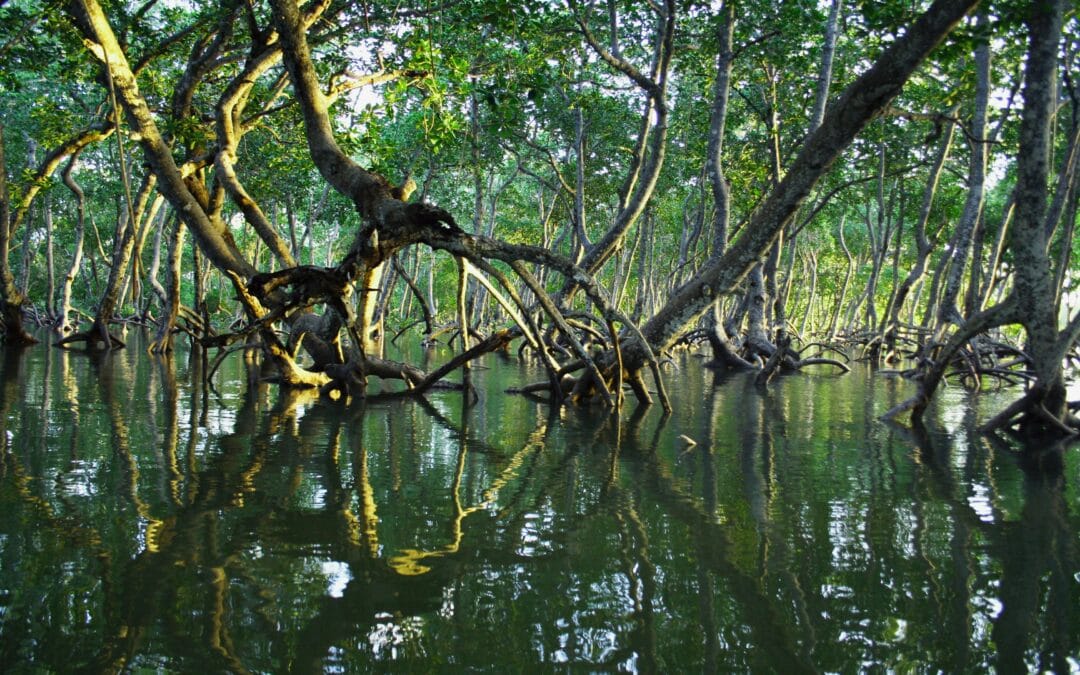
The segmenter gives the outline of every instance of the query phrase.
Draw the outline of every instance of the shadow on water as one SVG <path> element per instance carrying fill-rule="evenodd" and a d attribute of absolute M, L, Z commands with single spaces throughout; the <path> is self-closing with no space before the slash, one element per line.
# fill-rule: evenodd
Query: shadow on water
<path fill-rule="evenodd" d="M 198 351 L 146 360 L 134 339 L 132 349 L 94 358 L 48 349 L 3 357 L 0 375 L 0 564 L 0 664 L 6 670 L 302 672 L 473 668 L 518 671 L 544 666 L 647 672 L 816 671 L 871 668 L 1064 672 L 1080 666 L 1080 507 L 1075 460 L 1062 446 L 1022 453 L 1008 440 L 973 435 L 979 405 L 952 400 L 931 427 L 884 427 L 875 417 L 905 392 L 869 374 L 781 379 L 767 392 L 742 375 L 716 375 L 685 366 L 679 373 L 674 416 L 641 407 L 615 419 L 596 409 L 555 409 L 499 392 L 536 374 L 512 362 L 493 360 L 471 374 L 478 397 L 443 392 L 424 400 L 330 403 L 263 383 L 257 367 L 239 355 L 226 361 L 206 386 L 207 354 Z"/>

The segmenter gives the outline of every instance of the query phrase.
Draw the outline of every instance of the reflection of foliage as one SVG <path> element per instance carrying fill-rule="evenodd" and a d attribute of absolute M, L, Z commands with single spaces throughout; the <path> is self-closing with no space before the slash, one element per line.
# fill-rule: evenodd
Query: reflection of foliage
<path fill-rule="evenodd" d="M 384 660 L 412 669 L 500 664 L 517 671 L 557 657 L 596 669 L 634 658 L 681 670 L 710 659 L 732 669 L 815 665 L 836 669 L 859 658 L 921 665 L 929 652 L 942 665 L 998 664 L 1000 645 L 989 633 L 954 632 L 972 620 L 993 626 L 1001 597 L 1020 592 L 1043 598 L 1046 576 L 1029 574 L 1058 555 L 1065 574 L 1076 566 L 1075 552 L 1019 544 L 1017 536 L 1069 540 L 1068 509 L 1078 495 L 1053 481 L 1033 482 L 990 447 L 942 429 L 912 443 L 881 432 L 873 418 L 890 396 L 888 383 L 861 377 L 785 379 L 774 397 L 757 396 L 749 379 L 720 390 L 699 378 L 677 393 L 678 421 L 646 416 L 597 430 L 585 414 L 546 418 L 521 398 L 485 397 L 480 407 L 464 407 L 457 395 L 435 397 L 432 409 L 411 401 L 372 405 L 358 412 L 296 398 L 268 407 L 265 385 L 246 382 L 240 356 L 223 365 L 218 392 L 234 411 L 212 402 L 204 414 L 200 384 L 163 369 L 110 365 L 112 382 L 103 383 L 87 361 L 48 351 L 53 361 L 32 360 L 20 376 L 5 368 L 0 406 L 10 439 L 0 472 L 5 580 L 4 660 L 103 667 L 120 656 L 173 669 L 282 670 L 287 663 L 361 670 Z M 56 388 L 78 386 L 79 399 L 55 398 L 48 415 L 10 417 L 11 406 L 32 387 Z M 407 550 L 425 551 L 426 575 L 400 576 L 392 562 Z M 484 372 L 482 386 L 499 390 L 522 375 L 500 366 Z M 1067 597 L 1042 601 L 1076 606 L 1075 587 L 1065 585 Z M 703 635 L 713 635 L 728 647 L 711 653 Z M 147 539 L 152 521 L 159 521 L 156 552 Z M 940 588 L 960 593 L 955 602 L 940 602 Z M 684 432 L 700 442 L 687 450 L 677 439 Z M 126 434 L 130 464 L 114 445 Z M 1023 552 L 1028 561 L 1021 569 L 1009 552 Z"/>

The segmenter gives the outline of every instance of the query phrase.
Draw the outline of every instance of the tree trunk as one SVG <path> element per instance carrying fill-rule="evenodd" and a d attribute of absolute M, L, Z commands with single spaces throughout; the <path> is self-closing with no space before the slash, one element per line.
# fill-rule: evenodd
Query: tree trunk
<path fill-rule="evenodd" d="M 809 131 L 813 133 L 822 123 L 824 118 L 832 76 L 832 69 L 838 32 L 838 17 L 844 0 L 832 0 L 825 33 L 825 39 L 822 48 L 822 56 L 817 85 L 814 105 L 810 119 Z"/>
<path fill-rule="evenodd" d="M 747 298 L 747 325 L 746 343 L 751 356 L 756 355 L 767 359 L 773 353 L 773 347 L 766 324 L 766 314 L 767 298 L 764 263 L 760 263 L 754 267 L 750 273 L 746 292 Z"/>
<path fill-rule="evenodd" d="M 705 170 L 714 202 L 712 229 L 712 251 L 707 265 L 721 257 L 726 250 L 730 225 L 730 188 L 723 171 L 723 144 L 730 90 L 730 83 L 734 53 L 733 44 L 736 19 L 732 3 L 724 3 L 722 8 L 723 18 L 717 33 L 718 46 L 717 71 L 713 89 L 713 100 L 710 122 Z M 706 318 L 706 334 L 713 354 L 712 365 L 743 370 L 750 369 L 753 365 L 738 355 L 726 329 L 721 314 L 721 302 L 717 298 Z"/>
<path fill-rule="evenodd" d="M 841 216 L 841 220 L 838 226 L 838 240 L 847 261 L 847 265 L 844 279 L 837 299 L 835 303 L 832 317 L 829 328 L 828 341 L 834 341 L 840 328 L 839 321 L 846 298 L 851 279 L 853 275 L 855 266 L 855 261 L 846 243 L 844 235 L 845 218 Z"/>
<path fill-rule="evenodd" d="M 47 195 L 43 203 L 43 217 L 46 233 L 46 245 L 45 249 L 46 257 L 46 292 L 44 306 L 50 324 L 54 323 L 56 315 L 55 298 L 56 282 L 54 248 L 54 227 L 51 200 Z"/>
<path fill-rule="evenodd" d="M 131 261 L 137 230 L 140 222 L 147 210 L 147 204 L 157 182 L 152 175 L 148 175 L 143 181 L 134 204 L 120 214 L 113 241 L 112 258 L 108 280 L 99 302 L 93 325 L 89 332 L 92 339 L 88 343 L 93 348 L 95 334 L 105 342 L 105 349 L 110 348 L 110 341 L 106 341 L 109 325 L 113 320 L 122 303 L 123 282 Z"/>
<path fill-rule="evenodd" d="M 969 174 L 968 179 L 969 185 L 968 194 L 962 214 L 950 243 L 950 265 L 943 295 L 937 307 L 937 320 L 939 333 L 946 324 L 958 325 L 962 320 L 957 302 L 972 243 L 973 230 L 982 216 L 986 169 L 988 154 L 986 139 L 987 110 L 990 92 L 990 49 L 988 40 L 979 42 L 974 54 L 976 77 L 975 97 L 971 125 Z M 977 22 L 980 29 L 987 27 L 989 19 L 986 11 L 981 11 Z"/>
<path fill-rule="evenodd" d="M 168 214 L 162 214 L 162 221 L 156 229 L 153 246 L 151 265 L 147 277 L 153 291 L 145 300 L 142 310 L 142 315 L 144 319 L 151 316 L 151 306 L 155 296 L 163 309 L 167 303 L 167 294 L 165 289 L 161 284 L 158 278 L 160 272 L 163 247 L 162 247 Z"/>
<path fill-rule="evenodd" d="M 0 324 L 3 328 L 3 340 L 9 345 L 24 345 L 37 342 L 23 327 L 22 308 L 26 298 L 18 291 L 9 263 L 10 243 L 12 219 L 10 213 L 4 149 L 4 127 L 0 120 Z"/>
<path fill-rule="evenodd" d="M 86 213 L 84 192 L 74 179 L 73 172 L 78 160 L 78 153 L 74 153 L 71 157 L 62 174 L 62 178 L 64 183 L 74 195 L 76 202 L 75 242 L 70 265 L 63 281 L 60 304 L 58 314 L 57 329 L 58 335 L 62 338 L 74 332 L 78 322 L 69 322 L 69 316 L 71 312 L 71 299 L 74 282 L 80 271 L 83 256 L 85 235 L 85 219 Z"/>
<path fill-rule="evenodd" d="M 933 244 L 927 236 L 927 226 L 942 171 L 949 154 L 954 136 L 955 124 L 949 122 L 945 126 L 934 162 L 929 172 L 926 184 L 923 191 L 923 197 L 918 219 L 915 226 L 916 260 L 897 290 L 890 309 L 885 330 L 885 341 L 889 351 L 894 350 L 900 322 L 899 318 L 908 296 L 915 285 L 924 275 Z"/>
<path fill-rule="evenodd" d="M 1055 307 L 1056 290 L 1046 246 L 1047 186 L 1051 119 L 1056 80 L 1056 57 L 1061 36 L 1062 16 L 1062 0 L 1048 0 L 1031 4 L 1029 56 L 1025 74 L 1024 98 L 1025 104 L 1020 133 L 1020 149 L 1017 166 L 1016 215 L 1012 244 L 1016 273 L 1014 288 L 1028 340 L 1027 350 L 1031 357 L 1037 380 L 1031 399 L 1031 407 L 1040 408 L 1057 420 L 1063 419 L 1066 412 L 1065 386 L 1061 359 L 1057 349 L 1058 334 Z M 1029 414 L 1022 427 L 1030 433 L 1046 430 L 1046 422 L 1039 414 Z"/>
<path fill-rule="evenodd" d="M 1030 6 L 1028 58 L 1024 81 L 1024 108 L 1022 116 L 1015 192 L 1015 225 L 1010 247 L 1016 271 L 1012 292 L 1003 302 L 968 319 L 953 334 L 932 368 L 924 375 L 918 395 L 889 411 L 890 417 L 911 408 L 913 420 L 921 418 L 952 357 L 961 346 L 976 335 L 997 326 L 1019 322 L 1024 326 L 1027 337 L 1027 350 L 1036 378 L 1035 383 L 1023 397 L 987 423 L 988 428 L 1002 426 L 1018 416 L 1021 432 L 1030 436 L 1049 434 L 1074 433 L 1064 425 L 1068 414 L 1062 363 L 1066 347 L 1080 330 L 1080 321 L 1059 335 L 1054 302 L 1056 291 L 1047 248 L 1047 183 L 1049 158 L 1051 113 L 1056 75 L 1056 59 L 1062 28 L 1062 0 L 1048 0 Z"/>
<path fill-rule="evenodd" d="M 666 152 L 668 129 L 668 109 L 666 98 L 668 71 L 674 51 L 674 35 L 677 13 L 675 0 L 665 0 L 660 14 L 654 48 L 652 73 L 647 75 L 638 71 L 626 60 L 609 52 L 596 40 L 583 21 L 578 20 L 587 42 L 602 60 L 634 81 L 648 95 L 645 117 L 652 116 L 653 128 L 650 134 L 649 149 L 640 166 L 640 173 L 632 171 L 631 178 L 634 186 L 611 228 L 587 252 L 580 265 L 589 274 L 596 274 L 621 244 L 627 231 L 642 214 L 657 184 Z M 573 285 L 563 289 L 563 295 L 568 295 Z"/>
<path fill-rule="evenodd" d="M 395 257 L 393 260 L 394 267 L 397 272 L 405 281 L 408 288 L 417 301 L 420 306 L 425 326 L 425 335 L 429 336 L 433 334 L 435 330 L 435 325 L 434 314 L 427 299 L 413 277 L 409 274 Z"/>
<path fill-rule="evenodd" d="M 27 209 L 22 235 L 21 247 L 22 251 L 20 271 L 18 282 L 19 293 L 25 298 L 28 294 L 30 273 L 36 251 L 31 245 L 31 239 L 33 220 L 33 210 Z M 27 138 L 27 167 L 37 166 L 37 143 L 31 138 Z"/>
<path fill-rule="evenodd" d="M 807 253 L 806 260 L 806 264 L 810 269 L 810 273 L 811 279 L 807 302 L 800 328 L 800 332 L 805 336 L 808 326 L 814 327 L 810 320 L 817 294 L 818 276 L 818 265 L 816 252 L 812 249 Z"/>
<path fill-rule="evenodd" d="M 175 215 L 170 233 L 167 260 L 166 300 L 163 306 L 163 312 L 156 337 L 149 348 L 152 353 L 166 353 L 172 351 L 174 343 L 174 332 L 181 305 L 181 290 L 182 254 L 186 228 L 182 219 Z"/>

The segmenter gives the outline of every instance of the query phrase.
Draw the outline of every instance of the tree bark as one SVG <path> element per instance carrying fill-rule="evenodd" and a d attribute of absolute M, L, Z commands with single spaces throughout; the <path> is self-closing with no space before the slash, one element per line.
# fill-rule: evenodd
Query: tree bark
<path fill-rule="evenodd" d="M 276 34 L 268 31 L 259 44 L 254 45 L 242 72 L 231 82 L 217 102 L 215 109 L 215 127 L 218 149 L 214 159 L 218 178 L 245 218 L 283 266 L 292 267 L 297 264 L 293 253 L 254 199 L 250 196 L 240 181 L 234 167 L 239 142 L 244 130 L 241 120 L 250 94 L 259 77 L 280 60 L 281 52 L 276 43 Z M 297 246 L 293 235 L 293 250 Z"/>
<path fill-rule="evenodd" d="M 1056 291 L 1047 248 L 1047 181 L 1049 170 L 1050 127 L 1056 80 L 1056 59 L 1062 28 L 1062 0 L 1046 0 L 1031 5 L 1028 61 L 1025 73 L 1024 98 L 1025 103 L 1020 132 L 1020 149 L 1017 166 L 1016 213 L 1012 244 L 1016 272 L 1013 293 L 1017 298 L 1028 340 L 1027 347 L 1037 379 L 1032 401 L 1058 420 L 1064 419 L 1066 411 L 1065 388 L 1062 365 L 1056 346 L 1058 335 L 1055 307 Z M 1022 427 L 1029 432 L 1046 431 L 1046 425 L 1038 415 L 1030 415 Z"/>
<path fill-rule="evenodd" d="M 1010 295 L 1002 302 L 970 318 L 953 334 L 934 365 L 921 382 L 919 394 L 888 412 L 889 417 L 911 408 L 913 419 L 920 419 L 941 380 L 948 363 L 957 349 L 977 334 L 997 326 L 1018 322 L 1024 326 L 1027 337 L 1027 350 L 1036 379 L 1035 384 L 1022 398 L 992 420 L 992 426 L 1002 426 L 1018 415 L 1021 432 L 1033 437 L 1066 431 L 1067 407 L 1062 362 L 1065 343 L 1075 337 L 1069 329 L 1059 335 L 1054 303 L 1056 291 L 1047 248 L 1047 183 L 1049 159 L 1051 113 L 1056 76 L 1056 59 L 1062 28 L 1062 0 L 1031 4 L 1028 20 L 1029 44 L 1023 96 L 1025 103 L 1021 122 L 1015 198 L 1015 224 L 1010 246 L 1015 268 L 1015 281 Z"/>
<path fill-rule="evenodd" d="M 829 329 L 828 339 L 831 343 L 835 339 L 840 328 L 839 321 L 855 266 L 855 261 L 846 242 L 844 235 L 845 218 L 841 216 L 841 220 L 837 227 L 838 241 L 845 256 L 847 261 L 847 265 L 844 279 L 837 299 L 834 305 L 834 309 Z"/>
<path fill-rule="evenodd" d="M 705 171 L 714 201 L 712 228 L 712 249 L 708 263 L 720 258 L 726 250 L 730 225 L 730 187 L 724 174 L 723 145 L 730 90 L 730 83 L 734 53 L 734 33 L 736 18 L 733 4 L 725 2 L 721 10 L 723 14 L 721 24 L 717 32 L 718 48 L 716 77 L 713 87 L 713 100 L 710 120 Z M 706 319 L 706 333 L 713 355 L 712 365 L 743 370 L 754 368 L 752 364 L 738 355 L 724 326 L 721 301 L 718 297 Z"/>
<path fill-rule="evenodd" d="M 144 179 L 134 203 L 129 211 L 120 215 L 113 240 L 112 257 L 109 276 L 95 315 L 94 326 L 90 332 L 99 332 L 103 337 L 107 333 L 109 324 L 122 304 L 123 281 L 131 263 L 138 228 L 144 217 L 154 218 L 153 207 L 147 215 L 147 204 L 157 182 L 152 175 L 147 175 Z"/>
<path fill-rule="evenodd" d="M 20 270 L 18 281 L 18 291 L 24 298 L 28 296 L 30 273 L 36 251 L 31 245 L 31 239 L 33 218 L 32 217 L 33 212 L 27 208 L 21 243 L 22 252 Z M 27 138 L 27 167 L 37 166 L 37 143 L 31 138 Z"/>

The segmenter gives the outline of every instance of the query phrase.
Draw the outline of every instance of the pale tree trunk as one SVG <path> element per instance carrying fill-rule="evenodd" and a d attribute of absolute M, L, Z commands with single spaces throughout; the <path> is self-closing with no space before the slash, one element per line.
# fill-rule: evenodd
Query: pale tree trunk
<path fill-rule="evenodd" d="M 971 264 L 964 293 L 963 308 L 963 316 L 972 316 L 976 310 L 977 298 L 983 281 L 983 277 L 986 273 L 983 261 L 987 235 L 987 220 L 984 212 L 977 221 L 972 237 Z"/>
<path fill-rule="evenodd" d="M 1076 117 L 1080 109 L 1080 101 L 1074 97 L 1072 127 L 1070 141 L 1065 160 L 1054 182 L 1055 192 L 1047 220 L 1046 234 L 1048 241 L 1052 240 L 1056 229 L 1060 223 L 1064 223 L 1065 228 L 1059 240 L 1060 258 L 1056 267 L 1055 284 L 1057 295 L 1055 306 L 1060 310 L 1063 291 L 1066 283 L 1066 275 L 1069 270 L 1080 196 L 1080 182 L 1077 175 L 1080 168 L 1080 120 Z"/>
<path fill-rule="evenodd" d="M 494 236 L 498 213 L 499 200 L 513 183 L 519 174 L 520 164 L 517 164 L 502 182 L 495 187 L 494 182 L 497 175 L 491 174 L 487 188 L 481 194 L 487 194 L 487 208 L 481 203 L 479 212 L 480 220 L 477 225 L 477 231 L 488 237 Z M 471 277 L 470 282 L 470 295 L 468 301 L 468 315 L 472 325 L 483 326 L 487 319 L 488 296 L 486 288 Z"/>
<path fill-rule="evenodd" d="M 708 139 L 708 147 L 705 169 L 714 201 L 714 212 L 712 226 L 712 250 L 708 264 L 720 258 L 726 250 L 730 225 L 730 188 L 723 171 L 723 144 L 730 90 L 730 83 L 734 53 L 734 32 L 736 20 L 732 3 L 723 3 L 723 19 L 717 34 L 718 43 L 717 72 L 713 90 L 713 100 Z M 706 318 L 706 332 L 713 355 L 713 364 L 729 368 L 750 369 L 753 365 L 738 355 L 725 328 L 722 313 L 722 304 L 718 298 L 713 302 L 711 311 Z"/>
<path fill-rule="evenodd" d="M 56 314 L 55 309 L 55 285 L 56 287 L 54 248 L 54 226 L 51 201 L 47 195 L 43 202 L 43 218 L 46 234 L 46 292 L 44 306 L 50 324 L 54 323 Z"/>
<path fill-rule="evenodd" d="M 31 245 L 31 236 L 33 229 L 33 211 L 30 211 L 25 221 L 22 233 L 22 240 L 20 246 L 22 251 L 18 284 L 19 293 L 24 297 L 28 297 L 30 273 L 36 251 L 36 247 Z"/>
<path fill-rule="evenodd" d="M 317 202 L 309 197 L 308 204 L 308 208 L 306 213 L 304 234 L 302 238 L 308 252 L 309 264 L 316 265 L 316 254 L 314 240 L 314 227 L 324 208 L 332 187 L 329 183 L 324 187 Z M 297 256 L 298 261 L 301 258 Z"/>
<path fill-rule="evenodd" d="M 182 254 L 186 229 L 183 220 L 174 215 L 173 226 L 170 231 L 169 244 L 167 258 L 167 275 L 165 299 L 157 336 L 150 346 L 150 352 L 155 353 L 166 353 L 172 351 L 174 343 L 174 332 L 181 305 L 181 294 Z"/>
<path fill-rule="evenodd" d="M 61 338 L 75 331 L 76 322 L 69 322 L 69 316 L 72 310 L 71 305 L 71 299 L 74 282 L 80 271 L 84 249 L 86 212 L 84 192 L 74 179 L 73 172 L 78 160 L 78 153 L 72 155 L 62 174 L 62 178 L 64 183 L 74 195 L 76 203 L 75 242 L 70 265 L 63 281 L 61 295 L 61 299 L 58 313 L 57 332 Z"/>
<path fill-rule="evenodd" d="M 838 241 L 845 256 L 847 261 L 847 265 L 844 279 L 841 285 L 838 297 L 835 303 L 832 317 L 829 328 L 828 341 L 834 341 L 840 328 L 839 322 L 855 266 L 855 261 L 846 242 L 844 235 L 845 219 L 843 216 L 838 226 Z"/>
<path fill-rule="evenodd" d="M 119 215 L 113 241 L 112 254 L 109 276 L 99 302 L 93 324 L 86 337 L 88 346 L 93 349 L 99 348 L 106 349 L 122 345 L 121 341 L 109 336 L 108 326 L 113 320 L 122 303 L 123 282 L 131 261 L 135 240 L 135 233 L 145 212 L 156 182 L 152 175 L 148 175 L 143 181 L 134 203 L 129 202 L 125 210 Z"/>
<path fill-rule="evenodd" d="M 295 216 L 291 216 L 291 209 L 286 211 L 286 219 L 288 230 L 290 251 L 294 259 L 299 260 L 299 240 L 297 234 L 297 220 Z M 281 215 L 282 205 L 275 202 L 271 207 L 272 224 L 275 230 Z"/>
<path fill-rule="evenodd" d="M 816 251 L 811 249 L 805 256 L 805 266 L 809 267 L 811 278 L 806 307 L 800 328 L 800 332 L 805 336 L 808 326 L 814 326 L 810 321 L 817 295 L 818 277 L 818 264 Z"/>
<path fill-rule="evenodd" d="M 923 191 L 923 197 L 918 219 L 915 226 L 916 260 L 897 290 L 892 302 L 888 316 L 885 332 L 885 342 L 889 351 L 894 350 L 900 323 L 900 315 L 909 294 L 925 273 L 926 267 L 933 245 L 927 234 L 927 228 L 933 204 L 942 171 L 949 154 L 954 136 L 955 124 L 949 122 L 944 127 L 937 152 Z"/>
<path fill-rule="evenodd" d="M 415 280 L 414 275 L 409 274 L 395 256 L 393 263 L 398 273 L 404 280 L 411 294 L 403 294 L 415 298 L 420 308 L 425 328 L 424 336 L 431 336 L 435 331 L 435 316 L 430 304 L 424 294 L 422 290 Z M 409 305 L 409 314 L 411 314 L 411 302 Z M 419 255 L 417 255 L 417 263 L 419 263 Z M 419 248 L 414 250 L 418 252 Z"/>
<path fill-rule="evenodd" d="M 711 259 L 716 259 L 723 255 L 727 247 L 730 222 L 730 188 L 723 171 L 723 144 L 730 91 L 730 83 L 734 53 L 734 32 L 736 21 L 732 3 L 724 3 L 722 10 L 724 14 L 722 23 L 717 33 L 718 44 L 717 73 L 713 88 L 713 99 L 709 131 L 706 164 L 705 169 L 714 201 L 715 209 L 713 218 Z"/>
<path fill-rule="evenodd" d="M 243 72 L 231 82 L 217 102 L 215 110 L 215 128 L 218 151 L 215 157 L 216 177 L 249 224 L 266 244 L 281 265 L 291 268 L 297 264 L 294 254 L 254 199 L 249 195 L 236 173 L 234 166 L 241 137 L 245 130 L 241 121 L 251 92 L 260 76 L 280 61 L 281 53 L 269 34 L 261 37 L 261 44 L 254 46 L 245 64 Z M 295 236 L 291 248 L 295 249 Z"/>
<path fill-rule="evenodd" d="M 693 274 L 693 270 L 689 269 L 703 229 L 704 229 L 705 213 L 704 201 L 705 197 L 703 189 L 689 192 L 682 205 L 682 226 L 680 234 L 679 251 L 677 260 L 668 285 L 672 288 L 678 287 L 687 278 Z"/>
<path fill-rule="evenodd" d="M 573 222 L 575 237 L 575 242 L 572 247 L 573 253 L 571 257 L 575 262 L 580 262 L 584 252 L 592 248 L 592 244 L 588 236 L 586 224 L 585 196 L 586 172 L 586 132 L 583 112 L 580 106 L 576 106 L 574 110 L 575 118 L 575 136 L 574 151 L 576 160 Z"/>
<path fill-rule="evenodd" d="M 769 338 L 766 322 L 766 313 L 767 297 L 764 264 L 760 263 L 753 267 L 749 275 L 746 294 L 747 298 L 747 328 L 746 343 L 749 351 L 756 355 L 766 358 L 772 354 L 773 346 Z"/>
<path fill-rule="evenodd" d="M 637 232 L 633 244 L 628 250 L 624 250 L 620 257 L 620 275 L 613 294 L 613 305 L 618 308 L 622 307 L 629 281 L 632 275 L 632 268 L 635 261 L 642 246 L 643 236 L 643 231 L 639 220 Z"/>
<path fill-rule="evenodd" d="M 886 310 L 879 329 L 879 338 L 883 339 L 887 323 L 897 296 L 899 288 L 900 260 L 903 248 L 904 227 L 906 208 L 906 193 L 898 179 L 894 184 L 894 196 L 898 195 L 899 205 L 895 211 L 894 242 L 892 246 L 892 255 L 890 289 Z"/>
<path fill-rule="evenodd" d="M 292 248 L 292 254 L 295 260 L 302 260 L 301 249 L 301 245 L 305 240 L 303 234 L 299 239 L 295 236 L 299 225 L 297 214 L 293 207 L 293 201 L 292 197 L 287 195 L 285 198 L 284 207 L 289 230 Z"/>
<path fill-rule="evenodd" d="M 647 210 L 639 225 L 642 244 L 637 267 L 637 279 L 639 285 L 635 294 L 635 301 L 631 316 L 632 320 L 636 322 L 645 314 L 648 304 L 647 281 L 648 269 L 652 269 L 648 262 L 653 248 L 652 243 L 653 227 L 654 221 L 651 210 Z"/>
<path fill-rule="evenodd" d="M 133 246 L 131 261 L 126 274 L 122 298 L 125 294 L 140 318 L 145 318 L 142 307 L 143 293 L 143 286 L 148 273 L 143 262 L 143 255 L 151 229 L 159 233 L 163 226 L 164 213 L 161 208 L 165 202 L 164 196 L 158 193 L 146 214 L 141 220 Z"/>
<path fill-rule="evenodd" d="M 764 294 L 767 305 L 764 317 L 766 335 L 771 332 L 768 328 L 774 329 L 778 342 L 784 342 L 786 334 L 786 318 L 784 310 L 785 299 L 780 296 L 778 278 L 780 261 L 787 239 L 785 226 L 778 234 L 763 264 Z M 766 129 L 769 140 L 769 159 L 772 181 L 771 188 L 775 188 L 781 181 L 783 177 L 780 142 L 780 123 L 777 110 L 778 106 L 776 87 L 778 72 L 773 64 L 766 64 L 766 76 L 769 86 L 765 99 L 766 111 L 765 115 Z M 766 336 L 765 342 L 759 344 L 768 347 L 767 352 L 771 354 L 773 347 Z M 751 295 L 751 308 L 757 297 Z M 752 343 L 755 337 L 751 335 Z"/>
<path fill-rule="evenodd" d="M 831 83 L 835 49 L 838 33 L 838 20 L 843 0 L 832 0 L 826 28 L 814 105 L 811 115 L 809 131 L 814 132 L 823 122 Z"/>
<path fill-rule="evenodd" d="M 482 171 L 479 135 L 479 105 L 478 96 L 474 88 L 469 97 L 469 134 L 470 152 L 472 164 L 471 169 L 473 176 L 473 200 L 472 233 L 484 233 L 484 201 L 487 190 L 491 188 L 494 176 L 489 176 L 486 187 Z M 459 271 L 462 280 L 467 286 L 467 305 L 463 308 L 459 308 L 459 317 L 463 311 L 466 325 L 459 328 L 466 332 L 474 317 L 477 303 L 478 285 L 474 280 L 467 280 L 459 265 Z M 579 153 L 578 160 L 578 169 L 581 174 L 583 157 Z M 581 112 L 579 107 L 575 112 L 580 118 Z M 579 129 L 579 140 L 582 133 Z"/>
<path fill-rule="evenodd" d="M 207 309 L 205 303 L 205 296 L 207 272 L 203 260 L 204 256 L 200 255 L 200 248 L 194 245 L 191 249 L 192 259 L 191 268 L 194 281 L 193 286 L 192 309 L 196 315 L 205 320 L 207 319 Z"/>
<path fill-rule="evenodd" d="M 962 214 L 950 243 L 950 264 L 943 294 L 937 308 L 938 333 L 949 324 L 958 325 L 962 320 L 957 303 L 972 243 L 972 235 L 977 222 L 982 218 L 988 150 L 986 140 L 987 111 L 990 92 L 990 49 L 988 41 L 981 41 L 975 50 L 974 56 L 976 76 L 975 98 L 971 124 L 968 194 Z M 987 28 L 989 19 L 984 11 L 979 13 L 978 24 L 979 28 Z"/>
<path fill-rule="evenodd" d="M 151 307 L 155 296 L 162 308 L 167 304 L 167 294 L 165 289 L 161 284 L 158 278 L 160 271 L 163 248 L 164 234 L 166 230 L 166 224 L 169 214 L 163 213 L 160 225 L 156 228 L 153 246 L 151 264 L 147 274 L 148 281 L 153 291 L 152 295 L 148 294 L 142 309 L 143 318 L 151 317 Z"/>
<path fill-rule="evenodd" d="M 361 327 L 360 332 L 362 344 L 357 346 L 365 355 L 374 356 L 380 356 L 382 352 L 382 343 L 380 325 L 375 321 L 378 302 L 378 290 L 381 285 L 386 265 L 378 265 L 367 270 L 360 276 L 358 283 L 360 296 L 357 312 Z"/>
<path fill-rule="evenodd" d="M 811 112 L 807 133 L 813 133 L 823 122 L 831 84 L 836 43 L 839 32 L 839 15 L 842 8 L 843 0 L 832 0 L 826 25 L 820 65 L 817 80 L 814 104 Z M 779 310 L 780 318 L 784 317 L 793 281 L 792 275 L 797 254 L 798 232 L 803 228 L 791 228 L 792 232 L 785 243 L 788 257 L 788 263 L 782 289 L 775 302 Z M 781 330 L 787 328 L 782 325 Z"/>
<path fill-rule="evenodd" d="M 883 143 L 878 148 L 879 156 L 877 186 L 875 197 L 876 212 L 872 215 L 868 207 L 865 216 L 870 243 L 871 269 L 864 294 L 866 306 L 865 324 L 863 328 L 869 331 L 875 329 L 877 322 L 876 304 L 875 302 L 878 280 L 889 238 L 886 209 L 885 190 L 885 179 L 886 157 L 885 147 Z"/>
<path fill-rule="evenodd" d="M 1005 249 L 1008 233 L 1011 229 L 1014 213 L 1015 202 L 1014 197 L 1010 197 L 1003 210 L 1001 220 L 986 268 L 984 279 L 979 291 L 978 301 L 975 308 L 976 312 L 981 311 L 987 306 L 994 291 L 1002 278 L 1000 272 L 1002 254 Z"/>
<path fill-rule="evenodd" d="M 920 325 L 924 329 L 932 329 L 934 325 L 938 304 L 941 294 L 942 283 L 948 272 L 950 257 L 949 251 L 944 251 L 938 259 L 932 276 L 922 320 Z"/>

